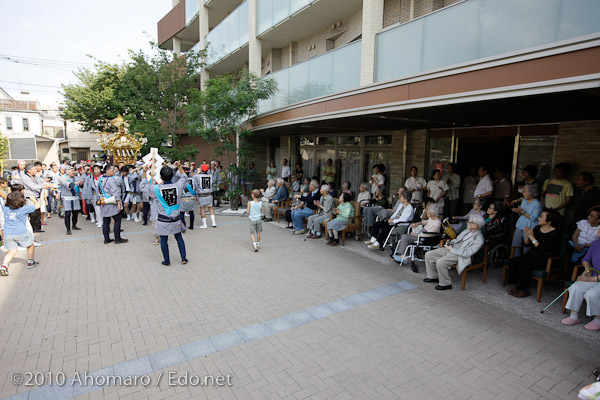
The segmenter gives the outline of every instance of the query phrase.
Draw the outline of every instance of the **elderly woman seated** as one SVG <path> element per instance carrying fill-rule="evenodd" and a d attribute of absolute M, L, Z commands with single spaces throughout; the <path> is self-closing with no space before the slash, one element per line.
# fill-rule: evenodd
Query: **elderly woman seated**
<path fill-rule="evenodd" d="M 600 287 L 598 269 L 600 269 L 600 235 L 600 229 L 596 229 L 596 240 L 592 242 L 588 252 L 583 259 L 582 263 L 586 270 L 569 289 L 569 297 L 566 308 L 571 310 L 570 316 L 560 322 L 565 325 L 570 326 L 580 323 L 579 312 L 584 299 L 587 304 L 586 314 L 594 319 L 583 327 L 587 330 L 600 331 Z"/>
<path fill-rule="evenodd" d="M 307 227 L 309 232 L 306 238 L 317 239 L 321 238 L 322 223 L 331 219 L 332 211 L 334 207 L 334 201 L 333 197 L 329 195 L 330 186 L 326 184 L 321 186 L 320 192 L 321 194 L 320 200 L 315 200 L 314 204 L 317 205 L 318 213 L 308 217 Z"/>
<path fill-rule="evenodd" d="M 538 225 L 533 229 L 526 225 L 524 230 L 525 238 L 524 242 L 526 246 L 531 247 L 530 251 L 512 259 L 509 264 L 509 272 L 508 279 L 509 283 L 515 283 L 515 288 L 511 289 L 508 293 L 518 298 L 526 297 L 530 295 L 529 287 L 531 270 L 544 268 L 547 262 L 548 258 L 556 255 L 559 249 L 559 235 L 558 228 L 561 217 L 557 210 L 549 209 L 544 209 L 538 218 Z"/>
<path fill-rule="evenodd" d="M 335 246 L 339 244 L 339 232 L 344 230 L 346 227 L 348 218 L 352 218 L 354 215 L 354 208 L 351 203 L 351 196 L 347 193 L 342 193 L 339 199 L 340 203 L 337 208 L 333 208 L 333 213 L 338 215 L 335 219 L 327 223 L 327 227 L 329 238 L 328 245 Z"/>
<path fill-rule="evenodd" d="M 425 260 L 427 277 L 423 282 L 433 282 L 440 283 L 434 288 L 437 290 L 443 290 L 452 289 L 452 285 L 448 270 L 455 264 L 460 275 L 470 264 L 470 258 L 478 252 L 484 244 L 484 239 L 481 229 L 484 225 L 484 218 L 479 215 L 472 215 L 467 222 L 467 229 L 465 230 L 454 239 L 448 242 L 442 247 L 438 249 L 429 251 L 425 255 Z"/>
<path fill-rule="evenodd" d="M 587 214 L 587 219 L 583 219 L 577 222 L 577 227 L 572 237 L 571 245 L 575 250 L 572 255 L 571 260 L 575 264 L 584 257 L 590 247 L 592 242 L 598 239 L 596 230 L 598 230 L 600 223 L 600 208 L 591 208 Z"/>
<path fill-rule="evenodd" d="M 362 182 L 359 187 L 359 193 L 357 194 L 357 198 L 356 200 L 359 204 L 361 208 L 361 212 L 363 208 L 368 206 L 371 198 L 371 195 L 368 190 L 368 185 L 366 182 Z"/>
<path fill-rule="evenodd" d="M 268 186 L 266 190 L 261 188 L 260 190 L 262 194 L 263 195 L 261 199 L 263 203 L 269 203 L 276 193 L 278 188 L 275 185 L 275 180 L 273 179 L 269 179 L 268 182 Z"/>
<path fill-rule="evenodd" d="M 478 215 L 485 218 L 486 214 L 485 209 L 485 200 L 476 198 L 474 202 L 471 210 L 465 215 L 452 218 L 451 228 L 458 234 L 467 228 L 464 222 L 468 221 L 470 217 L 474 215 Z"/>
<path fill-rule="evenodd" d="M 400 242 L 396 251 L 397 256 L 394 256 L 394 259 L 400 262 L 404 263 L 408 262 L 408 259 L 405 260 L 403 256 L 408 246 L 417 242 L 419 234 L 422 237 L 432 237 L 440 233 L 442 221 L 439 215 L 437 205 L 433 205 L 427 209 L 427 219 L 411 224 L 412 232 L 407 234 L 402 235 Z"/>
<path fill-rule="evenodd" d="M 483 230 L 484 234 L 486 238 L 491 235 L 495 235 L 501 233 L 500 231 L 502 223 L 502 219 L 503 207 L 501 201 L 495 201 L 489 205 L 487 211 L 487 215 L 485 219 L 485 224 Z"/>

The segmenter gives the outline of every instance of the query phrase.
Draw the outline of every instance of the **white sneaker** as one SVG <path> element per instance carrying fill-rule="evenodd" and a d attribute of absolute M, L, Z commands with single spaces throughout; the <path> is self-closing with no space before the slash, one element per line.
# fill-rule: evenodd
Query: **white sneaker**
<path fill-rule="evenodd" d="M 185 212 L 184 215 L 185 217 L 189 217 L 189 213 L 187 212 Z"/>
<path fill-rule="evenodd" d="M 3 244 L 0 248 L 1 251 L 5 252 L 9 251 L 8 250 Z"/>
<path fill-rule="evenodd" d="M 42 245 L 42 243 L 36 242 L 34 240 L 34 247 L 41 247 Z"/>
<path fill-rule="evenodd" d="M 259 251 L 258 250 L 258 247 L 256 243 L 253 243 L 253 247 L 255 252 Z"/>
<path fill-rule="evenodd" d="M 131 220 L 131 216 L 129 213 L 127 216 L 127 219 L 125 220 L 130 221 Z"/>
<path fill-rule="evenodd" d="M 198 227 L 201 229 L 207 229 L 208 226 L 206 225 L 202 225 Z"/>
<path fill-rule="evenodd" d="M 91 219 L 91 223 L 96 223 L 96 221 L 94 217 L 92 215 Z"/>

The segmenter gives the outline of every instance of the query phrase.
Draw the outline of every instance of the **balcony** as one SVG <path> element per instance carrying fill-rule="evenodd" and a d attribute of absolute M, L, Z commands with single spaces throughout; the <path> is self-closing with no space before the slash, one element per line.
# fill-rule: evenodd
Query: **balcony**
<path fill-rule="evenodd" d="M 268 41 L 270 47 L 278 48 L 310 35 L 320 28 L 344 18 L 362 5 L 362 0 L 343 0 L 343 7 L 339 1 L 321 0 L 258 0 L 257 7 L 257 36 L 264 41 Z"/>
<path fill-rule="evenodd" d="M 206 35 L 206 42 L 208 46 L 207 65 L 209 68 L 234 53 L 238 52 L 248 45 L 249 37 L 249 4 L 247 0 L 234 10 L 212 30 Z M 248 54 L 245 54 L 242 61 L 247 61 Z"/>
<path fill-rule="evenodd" d="M 468 0 L 457 4 L 383 32 L 377 36 L 376 64 L 375 78 L 377 82 L 410 77 L 421 73 L 533 48 L 600 32 L 597 16 L 600 15 L 600 1 L 592 0 L 575 1 L 571 0 Z"/>
<path fill-rule="evenodd" d="M 176 37 L 181 40 L 181 51 L 186 52 L 199 41 L 199 20 L 198 16 L 199 4 L 198 0 L 187 0 L 179 2 L 165 17 L 158 22 L 158 37 L 159 47 L 165 49 L 174 50 L 174 38 Z"/>
<path fill-rule="evenodd" d="M 179 32 L 185 28 L 185 3 L 180 2 L 158 22 L 158 41 L 161 48 L 173 49 L 172 41 L 173 37 Z"/>
<path fill-rule="evenodd" d="M 297 64 L 268 76 L 276 80 L 278 84 L 278 91 L 274 96 L 267 100 L 259 103 L 258 114 L 264 113 L 296 103 L 326 95 L 356 88 L 360 86 L 361 41 L 357 41 L 350 44 L 331 51 L 302 63 Z"/>

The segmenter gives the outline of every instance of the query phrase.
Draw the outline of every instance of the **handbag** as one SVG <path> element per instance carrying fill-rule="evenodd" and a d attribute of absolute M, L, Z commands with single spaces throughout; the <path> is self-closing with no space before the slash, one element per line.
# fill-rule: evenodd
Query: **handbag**
<path fill-rule="evenodd" d="M 449 221 L 448 219 L 444 219 L 442 223 L 442 228 L 446 235 L 451 239 L 455 239 L 457 236 L 456 232 L 453 229 L 450 225 Z"/>

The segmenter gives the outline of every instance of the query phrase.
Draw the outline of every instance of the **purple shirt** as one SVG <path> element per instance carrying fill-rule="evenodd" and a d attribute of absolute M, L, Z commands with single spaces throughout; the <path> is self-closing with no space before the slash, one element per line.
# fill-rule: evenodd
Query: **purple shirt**
<path fill-rule="evenodd" d="M 586 261 L 590 263 L 594 269 L 600 269 L 600 240 L 596 240 L 592 242 L 588 252 L 587 252 L 582 261 L 584 262 Z M 598 272 L 592 271 L 591 276 L 598 276 Z"/>

